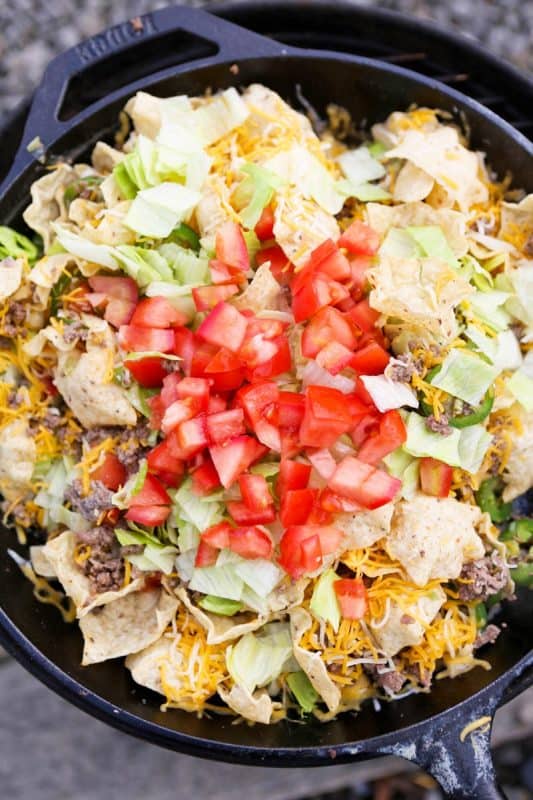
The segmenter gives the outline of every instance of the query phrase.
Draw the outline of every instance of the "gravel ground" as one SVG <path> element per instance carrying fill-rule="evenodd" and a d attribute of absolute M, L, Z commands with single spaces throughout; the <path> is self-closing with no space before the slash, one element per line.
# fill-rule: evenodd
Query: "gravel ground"
<path fill-rule="evenodd" d="M 160 0 L 0 0 L 0 113 L 13 108 L 36 84 L 46 64 L 54 54 L 69 47 L 106 27 L 141 13 L 168 5 Z M 533 72 L 533 3 L 526 0 L 411 0 L 377 0 L 373 2 L 354 0 L 355 5 L 372 5 L 434 20 L 440 25 L 453 28 L 484 42 L 491 51 L 512 61 L 520 67 Z M 215 5 L 218 3 L 189 0 L 188 5 Z"/>

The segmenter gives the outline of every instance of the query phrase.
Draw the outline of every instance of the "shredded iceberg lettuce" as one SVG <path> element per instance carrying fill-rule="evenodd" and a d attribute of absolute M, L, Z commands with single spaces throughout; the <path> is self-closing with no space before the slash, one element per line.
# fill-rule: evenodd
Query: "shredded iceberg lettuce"
<path fill-rule="evenodd" d="M 176 183 L 164 182 L 156 186 L 139 191 L 135 198 L 132 202 L 124 220 L 124 224 L 139 235 L 162 239 L 167 238 L 178 223 L 188 218 L 201 198 L 199 192 Z"/>
<path fill-rule="evenodd" d="M 291 673 L 287 676 L 287 683 L 290 690 L 304 713 L 311 713 L 320 696 L 311 683 L 307 675 L 302 669 L 297 672 Z"/>
<path fill-rule="evenodd" d="M 349 181 L 356 185 L 365 183 L 379 179 L 386 175 L 386 170 L 382 163 L 376 159 L 367 146 L 361 146 L 359 148 L 343 152 L 337 159 L 338 162 L 344 174 Z"/>
<path fill-rule="evenodd" d="M 176 522 L 179 528 L 180 520 L 191 523 L 201 532 L 211 526 L 221 521 L 223 512 L 223 508 L 221 504 L 216 502 L 205 502 L 205 498 L 200 498 L 192 492 L 192 481 L 187 478 L 176 491 L 169 491 L 173 501 L 172 517 Z"/>
<path fill-rule="evenodd" d="M 117 270 L 119 266 L 118 262 L 114 256 L 113 248 L 107 245 L 94 243 L 83 237 L 70 231 L 57 223 L 52 223 L 52 227 L 57 237 L 57 239 L 65 251 L 77 257 L 94 263 L 112 270 Z"/>
<path fill-rule="evenodd" d="M 248 633 L 239 640 L 236 645 L 228 647 L 226 654 L 226 663 L 230 674 L 237 685 L 242 685 L 252 692 L 259 687 L 266 686 L 277 678 L 292 655 L 292 642 L 288 625 L 281 623 L 271 623 L 263 627 L 258 634 Z"/>
<path fill-rule="evenodd" d="M 486 453 L 490 446 L 493 438 L 481 424 L 466 427 L 461 430 L 458 447 L 461 468 L 474 475 L 480 469 Z"/>
<path fill-rule="evenodd" d="M 283 179 L 270 170 L 253 163 L 247 162 L 242 166 L 240 171 L 246 176 L 237 188 L 234 194 L 234 201 L 241 209 L 239 216 L 244 227 L 250 230 L 254 229 L 261 216 L 263 210 L 271 201 L 275 193 L 284 183 Z"/>
<path fill-rule="evenodd" d="M 472 352 L 453 348 L 448 354 L 442 363 L 440 372 L 431 379 L 432 385 L 474 406 L 479 404 L 499 373 L 499 369 L 487 363 Z"/>
<path fill-rule="evenodd" d="M 379 375 L 375 376 L 361 376 L 361 380 L 379 411 L 383 413 L 388 410 L 395 409 L 405 406 L 417 408 L 419 404 L 416 394 L 411 387 L 403 383 L 397 382 L 392 380 L 385 375 Z"/>
<path fill-rule="evenodd" d="M 421 249 L 425 257 L 438 258 L 447 262 L 453 269 L 458 269 L 459 263 L 452 250 L 447 240 L 441 227 L 434 225 L 426 226 L 409 226 L 405 230 L 414 240 Z"/>
<path fill-rule="evenodd" d="M 199 600 L 198 605 L 204 610 L 217 615 L 226 616 L 233 616 L 240 611 L 243 607 L 241 602 L 219 597 L 212 595 L 206 595 Z"/>
<path fill-rule="evenodd" d="M 506 386 L 520 404 L 529 412 L 533 411 L 533 379 L 526 374 L 523 370 L 519 369 L 506 381 Z"/>
<path fill-rule="evenodd" d="M 330 623 L 334 631 L 337 633 L 341 618 L 340 608 L 334 588 L 334 584 L 338 577 L 334 570 L 330 568 L 323 572 L 316 583 L 310 603 L 310 609 L 313 614 L 326 622 Z"/>
<path fill-rule="evenodd" d="M 198 284 L 202 285 L 210 282 L 209 262 L 208 258 L 200 256 L 189 250 L 175 243 L 167 243 L 159 246 L 158 251 L 168 264 L 175 278 L 182 284 Z"/>

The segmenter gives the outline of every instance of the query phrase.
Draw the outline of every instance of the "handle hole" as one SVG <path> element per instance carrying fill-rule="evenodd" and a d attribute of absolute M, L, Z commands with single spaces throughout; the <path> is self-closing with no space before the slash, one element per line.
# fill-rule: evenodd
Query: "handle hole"
<path fill-rule="evenodd" d="M 137 43 L 135 47 L 119 53 L 111 53 L 102 59 L 83 68 L 83 72 L 73 75 L 69 81 L 58 115 L 59 121 L 67 121 L 92 104 L 106 97 L 113 91 L 167 68 L 214 55 L 218 52 L 218 46 L 198 36 L 182 31 L 175 31 Z"/>

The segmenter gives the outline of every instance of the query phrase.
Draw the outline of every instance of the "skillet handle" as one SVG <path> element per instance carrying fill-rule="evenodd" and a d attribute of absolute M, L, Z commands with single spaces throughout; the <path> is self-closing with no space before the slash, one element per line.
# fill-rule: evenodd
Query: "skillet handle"
<path fill-rule="evenodd" d="M 135 18 L 107 29 L 59 55 L 50 62 L 34 95 L 28 116 L 21 144 L 9 174 L 1 188 L 4 192 L 20 172 L 38 155 L 74 125 L 107 102 L 109 97 L 97 102 L 69 120 L 60 120 L 61 106 L 71 80 L 96 64 L 109 61 L 109 73 L 113 73 L 113 62 L 120 63 L 121 54 L 134 52 L 136 46 L 151 41 L 156 49 L 159 39 L 167 34 L 182 31 L 190 34 L 215 46 L 216 50 L 214 54 L 193 62 L 198 67 L 248 58 L 278 55 L 288 52 L 287 48 L 279 43 L 198 9 L 181 6 L 171 6 Z M 38 137 L 43 147 L 33 155 L 26 148 Z M 134 82 L 130 87 L 133 93 L 136 87 Z"/>

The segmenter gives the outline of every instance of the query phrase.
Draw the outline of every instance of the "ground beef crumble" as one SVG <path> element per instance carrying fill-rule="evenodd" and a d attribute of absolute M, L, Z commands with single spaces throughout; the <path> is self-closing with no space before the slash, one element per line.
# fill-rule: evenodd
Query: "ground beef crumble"
<path fill-rule="evenodd" d="M 500 634 L 501 630 L 498 626 L 493 624 L 489 624 L 486 628 L 479 633 L 474 643 L 474 649 L 476 650 L 482 647 L 487 644 L 493 644 L 496 640 Z"/>
<path fill-rule="evenodd" d="M 371 664 L 365 664 L 363 668 L 366 674 L 381 688 L 390 693 L 395 694 L 399 692 L 404 684 L 406 679 L 399 671 L 391 670 L 380 672 L 381 667 L 379 665 Z"/>
<path fill-rule="evenodd" d="M 432 415 L 428 416 L 425 421 L 426 427 L 431 431 L 439 434 L 443 436 L 451 435 L 452 431 L 447 415 L 441 414 L 438 420 Z"/>
<path fill-rule="evenodd" d="M 121 549 L 113 529 L 105 527 L 96 527 L 84 533 L 77 534 L 78 544 L 90 546 L 90 556 L 82 563 L 81 568 L 86 577 L 90 580 L 92 591 L 96 593 L 111 591 L 117 591 L 123 586 L 124 578 L 124 562 Z"/>
<path fill-rule="evenodd" d="M 476 561 L 466 563 L 461 571 L 460 578 L 465 583 L 460 583 L 458 591 L 461 600 L 466 601 L 478 600 L 483 601 L 500 591 L 507 585 L 509 578 L 509 570 L 501 557 L 495 552 L 490 555 Z"/>
<path fill-rule="evenodd" d="M 80 480 L 74 480 L 71 485 L 67 487 L 64 497 L 71 505 L 72 509 L 88 520 L 93 522 L 97 520 L 103 512 L 112 507 L 112 499 L 113 493 L 108 489 L 99 481 L 91 481 L 89 494 L 84 496 Z"/>

